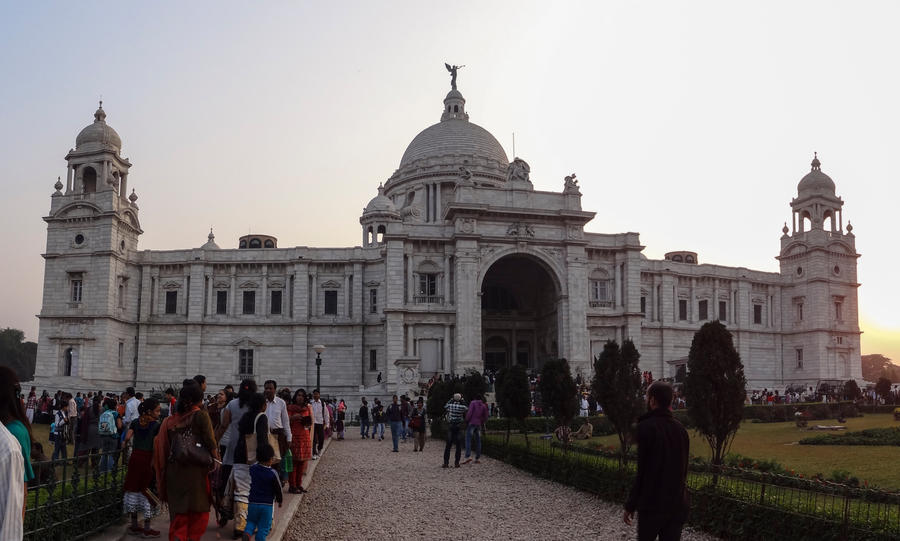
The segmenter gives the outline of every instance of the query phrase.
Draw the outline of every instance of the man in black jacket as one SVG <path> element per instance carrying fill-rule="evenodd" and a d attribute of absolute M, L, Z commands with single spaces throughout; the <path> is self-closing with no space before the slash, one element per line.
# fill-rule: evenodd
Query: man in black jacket
<path fill-rule="evenodd" d="M 362 397 L 361 401 L 361 405 L 359 409 L 358 416 L 360 423 L 360 434 L 362 439 L 368 438 L 369 426 L 369 414 L 368 405 L 365 397 Z"/>
<path fill-rule="evenodd" d="M 671 409 L 674 393 L 671 384 L 656 380 L 647 390 L 649 412 L 640 417 L 637 428 L 638 460 L 637 474 L 625 507 L 624 520 L 626 524 L 631 525 L 635 511 L 638 511 L 638 541 L 653 541 L 659 536 L 660 541 L 676 541 L 680 539 L 683 525 L 687 517 L 689 502 L 685 484 L 689 457 L 689 438 L 686 430 L 672 415 Z"/>

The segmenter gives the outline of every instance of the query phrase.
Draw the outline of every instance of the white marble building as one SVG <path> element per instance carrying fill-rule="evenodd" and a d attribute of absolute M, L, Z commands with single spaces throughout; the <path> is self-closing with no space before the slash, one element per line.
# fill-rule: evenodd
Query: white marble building
<path fill-rule="evenodd" d="M 781 238 L 779 273 L 699 263 L 696 252 L 670 252 L 663 261 L 646 259 L 637 233 L 596 234 L 583 231 L 596 214 L 582 209 L 580 187 L 573 177 L 561 182 L 561 192 L 534 191 L 527 163 L 517 158 L 510 163 L 504 149 L 488 131 L 469 121 L 462 94 L 454 89 L 445 97 L 440 121 L 419 133 L 404 152 L 396 171 L 385 181 L 361 215 L 362 246 L 344 248 L 277 247 L 277 238 L 260 234 L 242 237 L 233 249 L 219 248 L 211 231 L 207 243 L 194 249 L 138 250 L 141 228 L 134 190 L 128 191 L 130 162 L 121 153 L 121 138 L 106 122 L 102 106 L 67 156 L 67 181 L 57 183 L 49 214 L 36 383 L 46 388 L 105 389 L 160 387 L 203 372 L 214 388 L 250 375 L 289 386 L 315 387 L 315 344 L 325 344 L 321 373 L 322 391 L 343 396 L 389 392 L 433 375 L 518 362 L 537 369 L 547 358 L 566 357 L 585 375 L 606 339 L 633 338 L 642 355 L 642 368 L 659 377 L 673 377 L 686 359 L 693 334 L 706 319 L 721 319 L 732 332 L 753 388 L 777 388 L 861 377 L 855 241 L 850 224 L 843 226 L 842 202 L 816 158 L 791 202 L 794 217 Z"/>

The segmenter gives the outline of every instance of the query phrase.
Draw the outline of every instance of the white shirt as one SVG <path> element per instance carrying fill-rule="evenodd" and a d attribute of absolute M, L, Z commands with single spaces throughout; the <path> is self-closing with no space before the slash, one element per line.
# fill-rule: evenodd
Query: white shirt
<path fill-rule="evenodd" d="M 24 460 L 19 440 L 0 423 L 0 486 L 5 487 L 0 492 L 0 531 L 5 539 L 22 539 L 24 534 L 23 529 L 24 483 Z"/>
<path fill-rule="evenodd" d="M 287 441 L 291 442 L 292 437 L 289 417 L 286 408 L 286 403 L 280 398 L 276 396 L 273 401 L 267 401 L 266 414 L 268 421 L 270 431 L 276 429 L 284 429 Z"/>
<path fill-rule="evenodd" d="M 126 406 L 125 413 L 123 419 L 123 425 L 126 427 L 130 426 L 130 423 L 134 420 L 139 418 L 138 407 L 140 402 L 137 398 L 133 397 L 126 401 Z"/>
<path fill-rule="evenodd" d="M 311 402 L 311 406 L 313 417 L 313 423 L 316 424 L 325 425 L 329 424 L 330 416 L 327 408 L 321 400 L 314 400 Z"/>

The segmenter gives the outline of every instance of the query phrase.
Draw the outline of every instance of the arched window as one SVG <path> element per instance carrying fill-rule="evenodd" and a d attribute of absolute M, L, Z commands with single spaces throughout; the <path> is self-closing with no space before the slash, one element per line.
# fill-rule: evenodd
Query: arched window
<path fill-rule="evenodd" d="M 824 213 L 823 222 L 823 227 L 825 231 L 834 231 L 834 220 L 833 213 L 829 210 Z"/>
<path fill-rule="evenodd" d="M 672 261 L 678 262 L 682 262 L 683 260 L 682 256 L 680 255 L 676 255 L 672 256 Z"/>
<path fill-rule="evenodd" d="M 260 239 L 256 238 L 254 238 L 250 240 L 249 244 L 249 248 L 253 249 L 254 248 L 261 248 L 261 243 Z"/>
<path fill-rule="evenodd" d="M 93 168 L 89 167 L 85 167 L 82 175 L 82 179 L 83 193 L 95 193 L 97 190 L 97 173 Z"/>
<path fill-rule="evenodd" d="M 367 245 L 371 245 L 373 244 L 375 240 L 374 238 L 374 234 L 372 226 L 369 226 L 366 231 L 366 243 Z"/>
<path fill-rule="evenodd" d="M 65 350 L 63 359 L 64 365 L 64 372 L 63 372 L 65 376 L 73 376 L 77 375 L 77 354 L 74 349 L 74 348 L 70 347 Z"/>
<path fill-rule="evenodd" d="M 803 211 L 800 215 L 800 231 L 803 232 L 811 230 L 811 216 L 808 211 Z"/>
<path fill-rule="evenodd" d="M 454 113 L 458 113 L 459 111 L 459 109 L 458 105 L 454 105 L 453 110 L 454 108 Z"/>
<path fill-rule="evenodd" d="M 380 244 L 384 242 L 384 236 L 386 232 L 386 229 L 384 225 L 379 225 L 377 229 L 376 243 Z"/>
<path fill-rule="evenodd" d="M 271 239 L 267 239 L 266 241 L 265 239 L 264 247 L 267 248 L 275 248 L 274 243 Z"/>
<path fill-rule="evenodd" d="M 695 261 L 694 257 L 691 255 L 687 255 L 685 258 L 685 262 L 690 263 L 694 263 Z"/>
<path fill-rule="evenodd" d="M 239 243 L 239 247 L 240 249 L 244 249 L 247 248 L 247 242 L 245 239 L 241 239 Z"/>

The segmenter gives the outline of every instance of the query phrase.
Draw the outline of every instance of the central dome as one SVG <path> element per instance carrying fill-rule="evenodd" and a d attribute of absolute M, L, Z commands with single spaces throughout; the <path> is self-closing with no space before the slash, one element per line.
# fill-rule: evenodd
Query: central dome
<path fill-rule="evenodd" d="M 418 134 L 409 145 L 401 158 L 400 167 L 402 168 L 418 160 L 453 155 L 462 155 L 482 157 L 497 161 L 506 166 L 509 162 L 504 149 L 492 134 L 482 127 L 463 119 L 449 119 L 430 126 Z"/>
<path fill-rule="evenodd" d="M 102 107 L 102 102 L 94 115 L 95 121 L 83 129 L 76 138 L 76 150 L 85 150 L 89 151 L 104 150 L 112 150 L 117 153 L 120 151 L 122 144 L 121 139 L 115 130 L 105 122 L 106 114 Z"/>
<path fill-rule="evenodd" d="M 476 124 L 469 122 L 465 109 L 465 99 L 459 91 L 454 89 L 444 98 L 444 110 L 440 122 L 425 129 L 414 138 L 402 156 L 400 164 L 401 169 L 418 161 L 453 156 L 461 156 L 478 158 L 496 162 L 503 168 L 508 166 L 508 158 L 503 148 L 492 134 Z"/>

